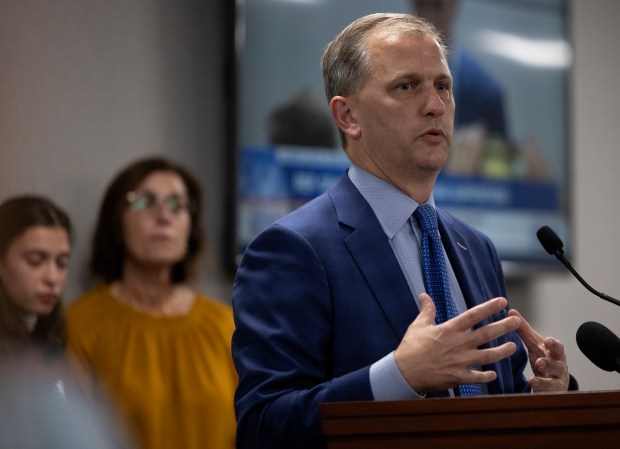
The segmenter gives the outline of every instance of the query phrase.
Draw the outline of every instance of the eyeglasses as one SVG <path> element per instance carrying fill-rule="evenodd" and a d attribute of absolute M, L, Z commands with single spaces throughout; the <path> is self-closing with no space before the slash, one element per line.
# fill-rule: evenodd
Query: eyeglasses
<path fill-rule="evenodd" d="M 159 207 L 162 207 L 173 215 L 179 215 L 191 210 L 191 205 L 187 199 L 178 195 L 173 194 L 161 199 L 154 193 L 149 191 L 131 191 L 127 193 L 126 198 L 130 206 L 130 210 L 138 212 L 145 211 L 153 214 L 159 210 Z"/>

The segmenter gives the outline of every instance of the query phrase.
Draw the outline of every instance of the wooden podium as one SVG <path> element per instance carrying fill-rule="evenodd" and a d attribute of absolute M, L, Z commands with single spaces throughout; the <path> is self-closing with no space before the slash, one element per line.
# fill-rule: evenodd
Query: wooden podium
<path fill-rule="evenodd" d="M 543 394 L 497 395 L 470 398 L 442 398 L 405 401 L 324 403 L 321 407 L 323 430 L 329 449 L 398 449 L 402 448 L 465 449 L 557 449 L 620 448 L 620 391 L 596 392 L 578 392 Z"/>

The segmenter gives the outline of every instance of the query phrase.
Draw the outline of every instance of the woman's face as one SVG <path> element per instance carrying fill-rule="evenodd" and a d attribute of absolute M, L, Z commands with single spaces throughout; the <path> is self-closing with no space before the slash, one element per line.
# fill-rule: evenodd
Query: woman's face
<path fill-rule="evenodd" d="M 186 186 L 182 178 L 174 172 L 168 171 L 156 171 L 145 178 L 134 191 L 128 193 L 127 199 L 129 204 L 123 215 L 123 231 L 127 255 L 127 262 L 154 268 L 168 268 L 181 261 L 186 255 L 189 236 L 191 229 L 190 205 Z"/>
<path fill-rule="evenodd" d="M 67 231 L 61 227 L 34 226 L 27 229 L 10 243 L 4 256 L 0 257 L 0 279 L 9 298 L 24 314 L 46 315 L 50 313 L 59 300 L 64 289 L 67 278 L 70 255 L 70 240 Z"/>

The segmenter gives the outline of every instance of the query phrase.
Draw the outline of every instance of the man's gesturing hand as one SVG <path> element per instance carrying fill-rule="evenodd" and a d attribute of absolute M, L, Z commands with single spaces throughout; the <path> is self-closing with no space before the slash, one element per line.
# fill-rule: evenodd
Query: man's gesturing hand
<path fill-rule="evenodd" d="M 564 345 L 559 341 L 551 337 L 544 337 L 535 331 L 526 320 L 522 317 L 518 311 L 513 309 L 508 312 L 509 316 L 521 318 L 521 325 L 517 331 L 527 349 L 530 363 L 534 376 L 529 380 L 529 384 L 534 392 L 553 391 L 567 391 L 569 384 L 569 371 L 567 366 Z"/>
<path fill-rule="evenodd" d="M 469 367 L 489 364 L 510 356 L 516 351 L 516 345 L 511 341 L 494 348 L 478 349 L 479 346 L 520 328 L 522 319 L 520 316 L 511 316 L 478 329 L 472 330 L 473 326 L 486 318 L 498 313 L 507 306 L 507 300 L 501 297 L 493 299 L 468 310 L 456 317 L 438 325 L 434 324 L 436 310 L 432 299 L 426 293 L 419 296 L 420 306 L 420 314 L 411 324 L 394 354 L 396 363 L 403 376 L 412 388 L 419 392 L 428 392 L 442 390 L 466 383 L 487 383 L 493 381 L 497 376 L 494 371 L 472 371 Z"/>

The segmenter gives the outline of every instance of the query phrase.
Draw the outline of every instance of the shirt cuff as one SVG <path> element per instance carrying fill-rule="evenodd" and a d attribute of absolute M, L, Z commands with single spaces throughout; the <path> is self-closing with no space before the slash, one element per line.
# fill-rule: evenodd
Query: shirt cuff
<path fill-rule="evenodd" d="M 372 365 L 371 365 L 369 373 L 371 389 L 374 399 L 378 401 L 422 399 L 425 395 L 420 394 L 413 389 L 407 382 L 402 375 L 396 364 L 393 351 Z"/>

